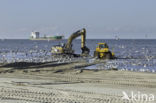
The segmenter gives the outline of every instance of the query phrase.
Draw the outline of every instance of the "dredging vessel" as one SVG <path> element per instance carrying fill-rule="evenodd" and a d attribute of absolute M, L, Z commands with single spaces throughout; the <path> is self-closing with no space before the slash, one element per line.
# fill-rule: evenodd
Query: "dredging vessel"
<path fill-rule="evenodd" d="M 38 32 L 31 32 L 30 40 L 60 40 L 64 39 L 64 35 L 61 35 L 49 36 L 44 35 L 43 37 L 40 37 L 40 33 Z"/>

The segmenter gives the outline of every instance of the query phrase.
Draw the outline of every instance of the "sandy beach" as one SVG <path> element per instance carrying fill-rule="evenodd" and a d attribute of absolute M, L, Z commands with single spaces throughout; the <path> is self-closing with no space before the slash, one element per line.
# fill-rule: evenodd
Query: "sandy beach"
<path fill-rule="evenodd" d="M 141 101 L 134 101 L 122 99 L 124 91 L 131 98 L 131 92 L 138 94 L 136 95 L 146 94 L 150 97 L 150 94 L 156 96 L 156 75 L 152 73 L 134 72 L 127 71 L 107 70 L 84 70 L 84 66 L 89 64 L 83 62 L 79 63 L 63 63 L 58 65 L 49 63 L 50 64 L 34 65 L 30 65 L 27 67 L 22 69 L 18 68 L 14 65 L 4 66 L 1 67 L 0 76 L 0 103 L 134 103 L 155 103 L 155 100 L 150 102 L 145 100 Z"/>

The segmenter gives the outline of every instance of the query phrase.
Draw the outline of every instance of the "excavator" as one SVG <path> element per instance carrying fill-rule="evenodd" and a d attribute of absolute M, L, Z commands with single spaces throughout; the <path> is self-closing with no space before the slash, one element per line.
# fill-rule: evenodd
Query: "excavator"
<path fill-rule="evenodd" d="M 53 46 L 51 51 L 53 56 L 72 56 L 76 57 L 80 56 L 85 57 L 89 56 L 90 50 L 86 45 L 86 31 L 84 27 L 83 29 L 79 30 L 76 32 L 75 32 L 68 38 L 67 43 L 61 45 L 57 45 Z M 77 38 L 78 37 L 81 36 L 81 47 L 82 53 L 80 54 L 75 54 L 73 49 L 72 48 L 72 44 L 73 40 Z"/>

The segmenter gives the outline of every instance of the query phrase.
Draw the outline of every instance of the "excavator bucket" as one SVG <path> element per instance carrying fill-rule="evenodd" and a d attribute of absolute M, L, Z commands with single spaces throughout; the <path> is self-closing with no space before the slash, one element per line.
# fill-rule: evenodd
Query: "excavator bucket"
<path fill-rule="evenodd" d="M 83 57 L 84 56 L 88 56 L 90 52 L 90 49 L 89 48 L 85 46 L 86 47 L 81 48 L 82 52 Z"/>

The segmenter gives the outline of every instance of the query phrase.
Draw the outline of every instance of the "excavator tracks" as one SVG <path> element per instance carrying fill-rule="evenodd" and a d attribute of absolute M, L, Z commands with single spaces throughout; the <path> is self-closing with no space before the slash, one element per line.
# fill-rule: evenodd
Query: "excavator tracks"
<path fill-rule="evenodd" d="M 131 101 L 123 100 L 122 98 L 123 96 L 122 91 L 129 93 L 133 90 L 136 94 L 139 90 L 140 93 L 144 93 L 156 95 L 156 85 L 155 74 L 145 73 L 126 72 L 124 71 L 99 71 L 97 72 L 93 71 L 83 70 L 77 74 L 77 71 L 73 70 L 75 71 L 70 71 L 62 73 L 48 73 L 44 72 L 36 73 L 35 72 L 31 73 L 18 74 L 14 73 L 15 74 L 9 74 L 5 73 L 0 75 L 0 103 L 133 103 L 133 102 Z M 143 101 L 136 101 L 138 102 L 134 102 L 135 103 L 148 103 L 149 102 Z M 155 103 L 156 101 L 151 101 L 150 103 Z"/>

